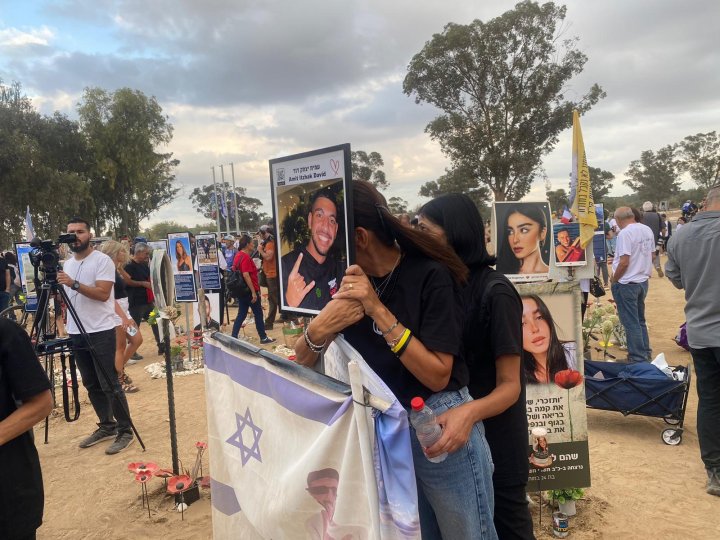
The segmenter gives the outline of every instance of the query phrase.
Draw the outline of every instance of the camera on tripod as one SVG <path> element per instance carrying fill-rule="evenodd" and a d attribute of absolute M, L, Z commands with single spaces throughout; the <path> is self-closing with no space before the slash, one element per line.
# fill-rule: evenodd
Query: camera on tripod
<path fill-rule="evenodd" d="M 42 240 L 38 238 L 33 239 L 30 244 L 33 248 L 29 253 L 30 262 L 36 268 L 44 273 L 46 279 L 54 279 L 57 275 L 59 268 L 60 255 L 58 251 L 59 244 L 74 244 L 77 240 L 77 236 L 73 233 L 65 233 L 58 237 L 57 243 L 53 243 L 52 240 Z"/>

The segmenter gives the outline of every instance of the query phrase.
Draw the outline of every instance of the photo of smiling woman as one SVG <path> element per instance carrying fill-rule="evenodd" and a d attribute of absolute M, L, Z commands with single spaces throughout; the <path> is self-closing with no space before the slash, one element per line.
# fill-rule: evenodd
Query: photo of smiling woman
<path fill-rule="evenodd" d="M 558 335 L 558 330 L 549 309 L 545 303 L 539 296 L 532 294 L 521 295 L 523 306 L 522 324 L 523 330 L 523 347 L 522 362 L 528 384 L 546 384 L 553 383 L 555 375 L 558 371 L 569 369 L 577 369 L 576 352 L 576 345 L 574 341 L 561 341 Z"/>
<path fill-rule="evenodd" d="M 503 202 L 494 204 L 495 232 L 495 243 L 497 251 L 497 270 L 503 273 L 512 281 L 542 281 L 548 278 L 550 259 L 550 214 L 548 202 Z"/>

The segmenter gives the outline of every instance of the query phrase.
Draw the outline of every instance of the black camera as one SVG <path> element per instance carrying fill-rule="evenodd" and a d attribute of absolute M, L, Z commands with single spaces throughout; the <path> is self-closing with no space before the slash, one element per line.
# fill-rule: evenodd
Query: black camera
<path fill-rule="evenodd" d="M 33 249 L 29 253 L 29 258 L 32 265 L 41 271 L 45 273 L 46 279 L 54 279 L 60 267 L 59 263 L 60 257 L 58 250 L 60 243 L 71 244 L 77 242 L 77 236 L 73 233 L 66 233 L 59 236 L 57 243 L 53 243 L 52 240 L 42 240 L 38 238 L 33 239 L 30 244 Z"/>

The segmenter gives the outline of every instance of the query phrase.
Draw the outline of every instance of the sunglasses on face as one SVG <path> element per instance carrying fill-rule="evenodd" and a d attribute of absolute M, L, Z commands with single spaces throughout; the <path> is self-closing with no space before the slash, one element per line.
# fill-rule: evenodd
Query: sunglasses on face
<path fill-rule="evenodd" d="M 332 491 L 333 495 L 337 495 L 337 487 L 321 486 L 312 486 L 305 489 L 312 495 L 325 495 Z"/>

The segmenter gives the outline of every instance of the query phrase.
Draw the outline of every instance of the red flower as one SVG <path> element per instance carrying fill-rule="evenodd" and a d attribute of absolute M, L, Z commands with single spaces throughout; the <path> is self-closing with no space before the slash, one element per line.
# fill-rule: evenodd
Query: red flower
<path fill-rule="evenodd" d="M 205 442 L 200 441 L 196 442 L 196 448 L 204 450 L 207 449 L 207 445 L 208 446 L 206 442 Z"/>
<path fill-rule="evenodd" d="M 180 475 L 178 476 L 173 476 L 168 482 L 167 490 L 169 493 L 176 494 L 181 493 L 187 490 L 192 487 L 192 479 L 187 475 Z"/>
<path fill-rule="evenodd" d="M 140 471 L 142 472 L 137 472 L 135 475 L 135 480 L 143 484 L 150 480 L 153 476 L 152 472 L 148 471 Z"/>
<path fill-rule="evenodd" d="M 128 464 L 128 470 L 135 474 L 143 472 L 148 472 L 152 474 L 159 469 L 158 465 L 153 462 L 135 462 Z"/>
<path fill-rule="evenodd" d="M 555 384 L 562 388 L 566 389 L 570 389 L 575 387 L 581 384 L 583 380 L 583 376 L 579 371 L 570 369 L 560 371 L 555 374 L 554 379 Z"/>
<path fill-rule="evenodd" d="M 154 472 L 155 477 L 165 478 L 166 479 L 172 477 L 174 473 L 171 470 L 167 469 L 159 469 Z"/>

